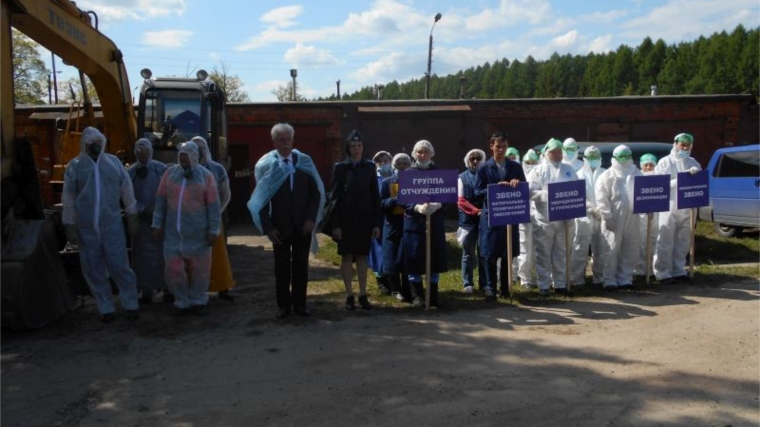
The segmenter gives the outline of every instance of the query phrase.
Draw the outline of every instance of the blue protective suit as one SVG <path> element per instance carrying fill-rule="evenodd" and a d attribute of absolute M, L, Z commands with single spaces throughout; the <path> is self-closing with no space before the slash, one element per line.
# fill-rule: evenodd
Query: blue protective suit
<path fill-rule="evenodd" d="M 155 237 L 151 231 L 152 219 L 156 201 L 156 193 L 161 179 L 167 168 L 165 164 L 152 158 L 153 154 L 152 145 L 149 140 L 142 138 L 135 143 L 135 153 L 140 148 L 146 149 L 150 152 L 148 163 L 143 165 L 138 161 L 131 165 L 127 170 L 133 185 L 139 219 L 139 229 L 132 239 L 132 267 L 137 277 L 137 285 L 144 295 L 152 295 L 153 290 L 162 290 L 166 289 L 164 274 L 163 242 Z"/>

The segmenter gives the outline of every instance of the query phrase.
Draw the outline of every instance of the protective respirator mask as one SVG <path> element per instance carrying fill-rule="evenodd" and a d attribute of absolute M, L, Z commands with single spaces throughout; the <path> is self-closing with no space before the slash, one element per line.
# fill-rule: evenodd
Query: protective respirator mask
<path fill-rule="evenodd" d="M 91 155 L 96 156 L 100 154 L 102 150 L 102 146 L 100 144 L 94 143 L 86 146 L 86 149 L 87 153 Z"/>

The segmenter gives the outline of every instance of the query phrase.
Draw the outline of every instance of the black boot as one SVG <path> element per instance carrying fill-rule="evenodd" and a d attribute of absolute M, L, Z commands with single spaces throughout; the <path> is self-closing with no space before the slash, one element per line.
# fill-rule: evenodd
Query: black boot
<path fill-rule="evenodd" d="M 421 282 L 410 282 L 411 291 L 412 295 L 412 303 L 414 307 L 425 307 L 425 299 L 424 288 Z"/>
<path fill-rule="evenodd" d="M 438 308 L 439 307 L 438 296 L 438 283 L 433 281 L 430 285 L 430 306 Z"/>
<path fill-rule="evenodd" d="M 379 293 L 382 295 L 390 295 L 391 293 L 391 287 L 388 278 L 388 276 L 376 276 L 376 279 L 378 286 Z"/>

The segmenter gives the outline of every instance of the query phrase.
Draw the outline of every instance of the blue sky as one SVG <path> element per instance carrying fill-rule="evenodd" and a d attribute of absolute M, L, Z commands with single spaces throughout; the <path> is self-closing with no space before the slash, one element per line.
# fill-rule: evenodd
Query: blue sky
<path fill-rule="evenodd" d="M 622 44 L 637 46 L 647 36 L 670 44 L 692 40 L 724 30 L 730 33 L 739 23 L 750 29 L 760 25 L 760 2 L 756 0 L 622 0 L 615 1 L 577 0 L 477 0 L 466 2 L 450 0 L 309 1 L 185 0 L 78 0 L 78 7 L 98 13 L 101 30 L 123 51 L 132 88 L 141 85 L 140 68 L 150 68 L 154 75 L 192 76 L 198 68 L 221 68 L 223 60 L 231 74 L 240 76 L 252 102 L 276 102 L 272 90 L 291 81 L 289 69 L 298 68 L 297 91 L 308 99 L 335 94 L 337 80 L 341 81 L 341 93 L 352 93 L 364 86 L 423 77 L 427 67 L 428 40 L 436 12 L 443 16 L 433 30 L 433 74 L 445 75 L 503 58 L 524 60 L 529 54 L 538 60 L 546 59 L 553 53 L 586 55 L 614 50 Z M 75 76 L 77 71 L 63 65 L 58 59 L 59 81 Z"/>

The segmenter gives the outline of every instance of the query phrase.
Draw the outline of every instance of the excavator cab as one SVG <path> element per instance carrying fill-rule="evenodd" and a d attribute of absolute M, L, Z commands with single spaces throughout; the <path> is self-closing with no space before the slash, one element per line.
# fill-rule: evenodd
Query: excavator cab
<path fill-rule="evenodd" d="M 154 158 L 165 163 L 176 163 L 177 159 L 176 149 L 179 144 L 189 140 L 196 136 L 202 136 L 207 140 L 214 159 L 227 165 L 227 148 L 225 98 L 223 90 L 212 81 L 204 70 L 199 70 L 195 79 L 187 78 L 153 78 L 149 69 L 142 69 L 141 74 L 145 80 L 140 93 L 138 109 L 138 135 L 152 141 L 154 149 Z"/>

